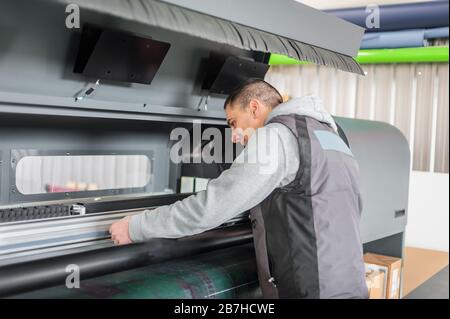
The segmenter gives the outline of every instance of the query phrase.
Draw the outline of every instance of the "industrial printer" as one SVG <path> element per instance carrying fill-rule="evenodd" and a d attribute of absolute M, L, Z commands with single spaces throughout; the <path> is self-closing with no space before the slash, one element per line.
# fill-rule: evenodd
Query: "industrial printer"
<path fill-rule="evenodd" d="M 243 1 L 120 0 L 98 1 L 76 0 L 3 0 L 0 8 L 0 296 L 11 298 L 260 298 L 248 213 L 244 213 L 215 229 L 192 237 L 177 239 L 153 239 L 146 243 L 115 247 L 109 237 L 108 229 L 113 222 L 123 217 L 177 201 L 203 189 L 196 184 L 188 191 L 179 186 L 184 176 L 200 181 L 217 177 L 230 165 L 197 161 L 175 163 L 170 161 L 171 131 L 178 126 L 192 132 L 195 121 L 201 121 L 201 131 L 213 127 L 225 132 L 224 100 L 232 88 L 249 78 L 265 78 L 270 54 L 275 53 L 349 72 L 364 74 L 355 59 L 364 29 L 296 2 L 288 0 L 268 1 L 249 0 Z M 363 210 L 360 228 L 365 251 L 402 257 L 407 211 L 410 155 L 407 141 L 397 129 L 386 123 L 335 117 L 341 137 L 350 147 L 360 166 L 363 201 Z M 70 280 L 77 270 L 82 284 Z M 208 146 L 210 141 L 204 139 L 197 150 Z M 193 147 L 191 159 L 199 155 Z"/>

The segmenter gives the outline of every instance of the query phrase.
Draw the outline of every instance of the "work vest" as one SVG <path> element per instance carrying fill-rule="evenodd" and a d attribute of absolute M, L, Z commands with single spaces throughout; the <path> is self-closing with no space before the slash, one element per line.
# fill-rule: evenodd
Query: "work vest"
<path fill-rule="evenodd" d="M 252 224 L 260 287 L 265 298 L 368 298 L 368 290 L 366 284 L 362 245 L 359 232 L 359 222 L 362 209 L 358 177 L 358 166 L 351 151 L 343 139 L 328 126 L 312 118 L 294 114 L 276 116 L 267 123 L 279 123 L 288 127 L 298 141 L 299 155 L 299 167 L 295 179 L 287 185 L 276 189 L 262 202 L 251 210 L 250 215 Z"/>

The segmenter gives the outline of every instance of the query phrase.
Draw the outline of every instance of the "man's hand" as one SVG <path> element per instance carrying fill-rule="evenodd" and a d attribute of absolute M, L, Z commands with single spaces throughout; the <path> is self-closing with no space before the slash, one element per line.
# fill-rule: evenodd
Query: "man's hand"
<path fill-rule="evenodd" d="M 126 245 L 132 243 L 132 240 L 130 239 L 129 232 L 129 223 L 131 216 L 128 216 L 114 223 L 110 226 L 109 233 L 111 234 L 111 238 L 113 241 L 115 245 Z"/>

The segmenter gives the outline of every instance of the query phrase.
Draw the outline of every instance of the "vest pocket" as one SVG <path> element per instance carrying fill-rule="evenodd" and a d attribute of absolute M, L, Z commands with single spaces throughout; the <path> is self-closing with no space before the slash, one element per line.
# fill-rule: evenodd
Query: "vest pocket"
<path fill-rule="evenodd" d="M 272 255 L 271 255 L 269 250 L 267 248 L 267 257 L 269 276 L 269 280 L 268 280 L 275 288 L 277 287 L 275 278 L 274 273 L 274 263 Z M 266 247 L 268 247 L 267 243 L 267 239 L 266 242 Z"/>

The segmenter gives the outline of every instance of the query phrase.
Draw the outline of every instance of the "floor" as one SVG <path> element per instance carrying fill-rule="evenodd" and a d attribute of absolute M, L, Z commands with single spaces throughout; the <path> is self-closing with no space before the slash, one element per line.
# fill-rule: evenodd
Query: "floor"
<path fill-rule="evenodd" d="M 406 247 L 405 252 L 403 276 L 403 295 L 405 299 L 449 299 L 449 256 L 448 252 L 436 251 L 425 249 Z"/>
<path fill-rule="evenodd" d="M 428 280 L 424 283 L 415 289 L 404 298 L 407 299 L 449 299 L 449 267 L 447 266 L 442 270 Z"/>

